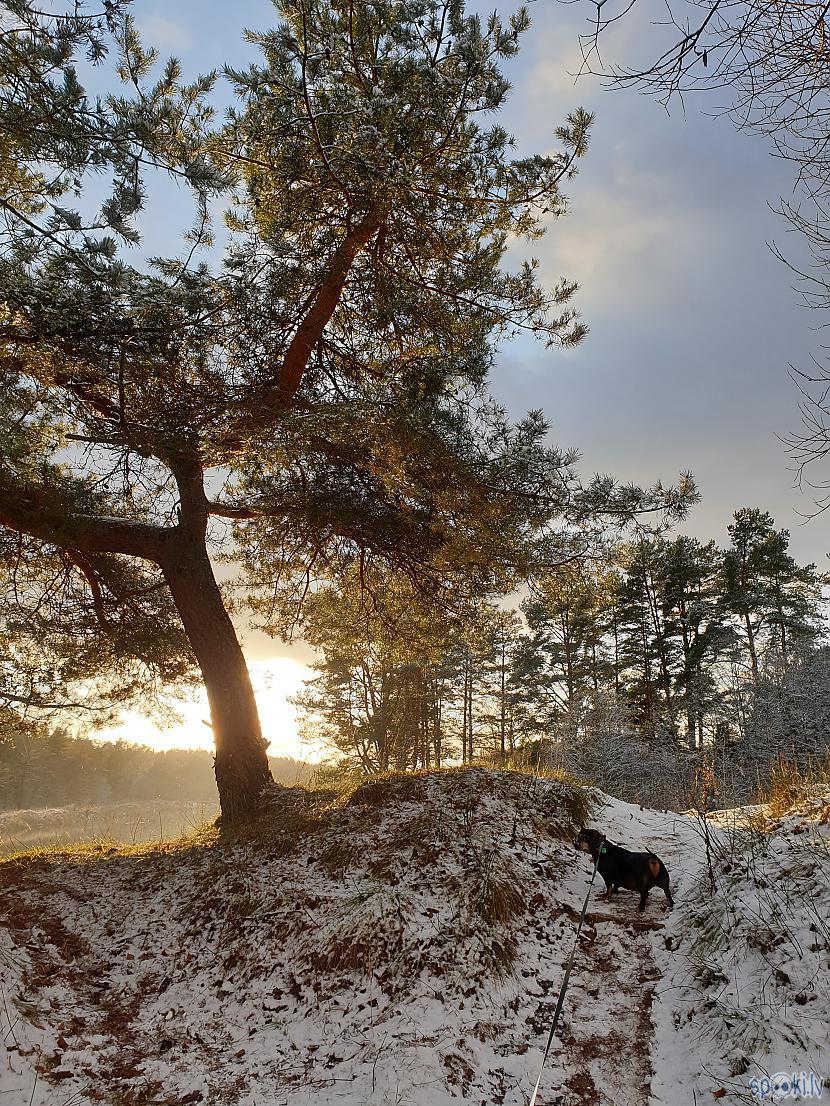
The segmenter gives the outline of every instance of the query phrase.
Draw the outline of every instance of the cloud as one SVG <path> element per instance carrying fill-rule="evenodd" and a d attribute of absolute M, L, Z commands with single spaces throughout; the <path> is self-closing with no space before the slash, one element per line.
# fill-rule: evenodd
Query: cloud
<path fill-rule="evenodd" d="M 577 80 L 583 61 L 579 44 L 571 40 L 566 48 L 556 48 L 554 42 L 565 37 L 559 31 L 555 37 L 549 32 L 545 32 L 539 47 L 542 57 L 534 64 L 522 86 L 522 95 L 530 101 L 539 104 L 550 104 L 551 97 L 564 103 L 575 104 L 583 93 L 584 83 Z"/>
<path fill-rule="evenodd" d="M 665 148 L 676 125 L 642 99 L 608 93 L 594 77 L 575 78 L 583 63 L 578 34 L 586 29 L 583 20 L 563 18 L 559 8 L 556 17 L 542 16 L 513 74 L 514 93 L 509 103 L 507 123 L 516 134 L 518 153 L 557 153 L 560 147 L 553 133 L 578 104 L 597 113 L 587 157 L 580 164 L 578 177 L 564 186 L 570 205 L 565 218 L 549 218 L 546 237 L 535 243 L 515 243 L 511 250 L 512 260 L 532 256 L 540 261 L 540 279 L 548 287 L 563 276 L 577 281 L 586 291 L 595 310 L 600 303 L 615 312 L 628 311 L 633 304 L 653 303 L 668 294 L 668 286 L 679 278 L 679 266 L 700 260 L 702 245 L 695 215 L 702 201 Z"/>
<path fill-rule="evenodd" d="M 153 46 L 163 52 L 185 53 L 193 48 L 193 38 L 187 28 L 181 24 L 158 14 L 142 14 L 138 20 L 142 38 L 148 46 Z"/>
<path fill-rule="evenodd" d="M 629 152 L 620 147 L 612 168 L 583 174 L 570 185 L 570 210 L 563 218 L 549 218 L 545 238 L 533 243 L 516 242 L 510 250 L 510 263 L 531 256 L 538 258 L 540 281 L 548 288 L 563 276 L 578 282 L 582 290 L 579 301 L 589 300 L 594 310 L 601 305 L 616 313 L 629 311 L 633 305 L 654 304 L 684 283 L 689 269 L 706 266 L 704 251 L 717 247 L 717 229 L 710 221 L 704 234 L 683 199 L 670 185 L 651 174 L 643 175 L 632 167 Z"/>

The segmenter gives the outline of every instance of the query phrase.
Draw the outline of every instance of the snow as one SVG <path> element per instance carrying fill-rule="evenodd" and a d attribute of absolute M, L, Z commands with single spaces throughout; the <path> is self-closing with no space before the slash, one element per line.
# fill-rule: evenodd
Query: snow
<path fill-rule="evenodd" d="M 529 1100 L 591 871 L 590 858 L 571 847 L 577 825 L 571 785 L 517 774 L 470 769 L 393 780 L 319 813 L 302 792 L 289 792 L 268 836 L 227 845 L 207 836 L 180 848 L 131 849 L 0 864 L 0 1019 L 6 1051 L 0 1072 L 0 1106 L 64 1106 L 233 1103 L 239 1106 L 521 1104 Z M 641 809 L 593 791 L 590 823 L 631 849 L 652 848 L 668 866 L 677 907 L 667 914 L 662 892 L 653 890 L 644 916 L 636 913 L 637 896 L 623 892 L 607 903 L 596 880 L 556 1041 L 544 1072 L 539 1101 L 546 1106 L 628 1106 L 752 1101 L 750 1079 L 780 1071 L 814 1071 L 830 1085 L 827 964 L 830 917 L 827 796 L 770 827 L 757 810 L 712 818 L 714 891 L 710 883 L 701 823 L 696 817 Z"/>

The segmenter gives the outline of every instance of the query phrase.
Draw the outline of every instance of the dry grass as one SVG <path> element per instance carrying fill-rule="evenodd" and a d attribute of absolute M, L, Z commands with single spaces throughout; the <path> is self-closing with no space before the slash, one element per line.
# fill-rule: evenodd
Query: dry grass
<path fill-rule="evenodd" d="M 339 797 L 337 792 L 322 789 L 318 790 L 298 785 L 294 787 L 275 787 L 268 792 L 261 814 L 248 822 L 221 827 L 221 842 L 231 845 L 259 845 L 268 849 L 272 854 L 287 855 L 303 840 L 329 825 L 333 808 Z"/>
<path fill-rule="evenodd" d="M 516 959 L 517 951 L 517 944 L 515 939 L 512 935 L 498 934 L 493 933 L 489 938 L 480 938 L 478 944 L 478 958 L 485 973 L 493 976 L 498 979 L 506 977 L 512 970 Z"/>
<path fill-rule="evenodd" d="M 146 857 L 169 856 L 214 846 L 220 839 L 220 833 L 213 824 L 208 823 L 171 840 L 146 842 L 132 845 L 107 839 L 75 845 L 41 846 L 18 850 L 0 858 L 0 873 L 10 874 L 27 868 L 43 870 L 52 866 L 71 863 L 77 865 L 98 863 L 114 857 Z"/>
<path fill-rule="evenodd" d="M 759 786 L 753 800 L 766 805 L 770 814 L 775 818 L 782 817 L 822 788 L 830 788 L 830 753 L 824 759 L 810 760 L 805 767 L 780 758 L 771 766 L 767 782 Z"/>
<path fill-rule="evenodd" d="M 427 791 L 426 777 L 430 774 L 425 771 L 420 772 L 388 773 L 364 781 L 352 790 L 345 799 L 346 805 L 374 808 L 382 807 L 391 803 L 396 805 L 406 802 L 420 802 L 426 797 Z"/>
<path fill-rule="evenodd" d="M 527 904 L 525 896 L 519 888 L 507 880 L 487 874 L 481 879 L 473 900 L 478 913 L 490 925 L 503 925 L 526 912 Z"/>
<path fill-rule="evenodd" d="M 130 801 L 111 803 L 0 811 L 0 856 L 13 855 L 32 850 L 71 848 L 81 845 L 117 844 L 134 845 L 174 840 L 199 828 L 217 814 L 217 804 L 193 801 L 153 800 L 145 803 Z"/>
<path fill-rule="evenodd" d="M 554 781 L 563 785 L 562 802 L 565 809 L 577 826 L 584 826 L 589 819 L 593 805 L 590 789 L 585 782 L 565 771 L 559 769 L 535 773 L 537 778 Z"/>
<path fill-rule="evenodd" d="M 342 879 L 355 860 L 360 857 L 362 850 L 352 841 L 335 839 L 328 842 L 321 851 L 318 858 L 320 865 L 334 878 Z"/>
<path fill-rule="evenodd" d="M 333 937 L 326 948 L 313 956 L 311 961 L 315 970 L 321 974 L 355 971 L 365 972 L 368 966 L 373 965 L 378 956 L 378 950 L 373 947 L 372 943 L 349 939 L 343 940 Z"/>

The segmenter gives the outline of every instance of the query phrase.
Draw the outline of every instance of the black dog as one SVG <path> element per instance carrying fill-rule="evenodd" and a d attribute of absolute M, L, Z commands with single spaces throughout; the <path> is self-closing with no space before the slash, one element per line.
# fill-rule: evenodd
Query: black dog
<path fill-rule="evenodd" d="M 669 910 L 674 906 L 670 889 L 668 872 L 662 861 L 653 852 L 631 852 L 609 841 L 599 831 L 583 828 L 573 843 L 577 850 L 589 853 L 597 864 L 597 868 L 606 885 L 606 897 L 610 898 L 620 887 L 639 892 L 640 896 L 639 911 L 644 912 L 648 891 L 657 885 L 665 892 Z"/>

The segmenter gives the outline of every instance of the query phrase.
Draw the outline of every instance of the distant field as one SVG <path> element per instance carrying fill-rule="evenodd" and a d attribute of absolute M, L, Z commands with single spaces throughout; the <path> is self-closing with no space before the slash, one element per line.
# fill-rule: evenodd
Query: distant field
<path fill-rule="evenodd" d="M 149 803 L 127 802 L 97 806 L 75 805 L 57 808 L 0 811 L 0 857 L 24 849 L 89 843 L 104 840 L 129 844 L 172 839 L 216 817 L 219 813 L 217 804 L 197 801 L 157 801 Z"/>

